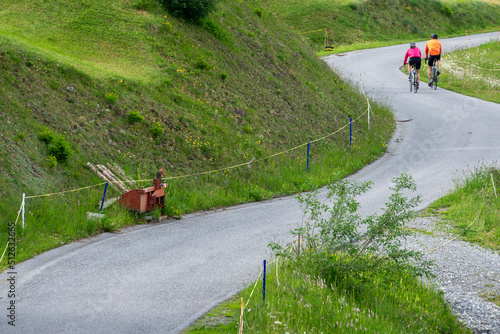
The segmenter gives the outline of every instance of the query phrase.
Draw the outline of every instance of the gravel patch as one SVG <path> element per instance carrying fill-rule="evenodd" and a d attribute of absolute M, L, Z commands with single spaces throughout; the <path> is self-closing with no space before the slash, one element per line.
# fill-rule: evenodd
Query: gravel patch
<path fill-rule="evenodd" d="M 500 296 L 500 254 L 496 252 L 456 239 L 454 235 L 448 234 L 436 217 L 420 217 L 410 222 L 407 226 L 419 230 L 432 232 L 433 234 L 419 233 L 408 239 L 405 244 L 406 248 L 423 252 L 428 258 L 436 261 L 432 271 L 436 276 L 435 283 L 444 293 L 444 298 L 451 306 L 452 311 L 456 314 L 459 319 L 475 333 L 488 334 L 500 334 L 500 307 L 491 302 L 485 300 L 481 295 L 490 294 Z"/>

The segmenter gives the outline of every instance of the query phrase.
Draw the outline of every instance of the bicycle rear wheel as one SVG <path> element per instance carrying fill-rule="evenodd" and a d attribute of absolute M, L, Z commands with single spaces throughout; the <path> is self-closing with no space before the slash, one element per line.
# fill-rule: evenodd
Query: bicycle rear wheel
<path fill-rule="evenodd" d="M 437 88 L 437 74 L 436 69 L 437 68 L 433 67 L 432 74 L 432 82 L 431 86 L 435 91 Z"/>

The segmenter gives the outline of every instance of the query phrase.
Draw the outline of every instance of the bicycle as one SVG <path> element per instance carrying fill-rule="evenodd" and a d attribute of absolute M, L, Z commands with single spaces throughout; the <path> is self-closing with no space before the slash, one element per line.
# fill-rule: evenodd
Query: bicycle
<path fill-rule="evenodd" d="M 415 94 L 416 93 L 417 93 L 419 86 L 418 78 L 417 75 L 416 70 L 416 66 L 417 65 L 413 64 L 411 70 L 409 78 L 409 83 L 410 91 L 411 93 L 413 88 Z"/>
<path fill-rule="evenodd" d="M 438 75 L 436 66 L 436 62 L 434 62 L 432 68 L 431 85 L 431 89 L 432 87 L 435 91 L 437 89 Z"/>

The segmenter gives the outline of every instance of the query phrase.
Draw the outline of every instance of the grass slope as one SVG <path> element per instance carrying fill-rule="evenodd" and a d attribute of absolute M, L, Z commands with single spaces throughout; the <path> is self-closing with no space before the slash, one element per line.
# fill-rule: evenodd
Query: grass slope
<path fill-rule="evenodd" d="M 392 116 L 387 109 L 372 104 L 371 130 L 368 130 L 365 99 L 357 91 L 341 81 L 314 53 L 300 34 L 286 28 L 258 2 L 238 1 L 221 1 L 217 11 L 198 24 L 172 18 L 154 1 L 35 1 L 7 1 L 0 10 L 0 174 L 0 248 L 6 243 L 9 223 L 15 222 L 23 193 L 28 195 L 53 194 L 76 188 L 97 185 L 102 181 L 85 167 L 85 163 L 117 163 L 134 179 L 145 180 L 140 186 L 148 186 L 158 170 L 163 167 L 168 177 L 179 177 L 168 181 L 165 210 L 153 214 L 180 215 L 184 213 L 281 196 L 315 188 L 351 173 L 382 155 L 393 130 Z M 26 205 L 26 229 L 17 228 L 17 260 L 21 261 L 45 250 L 102 231 L 113 230 L 132 223 L 136 218 L 115 208 L 104 210 L 108 217 L 103 221 L 87 222 L 86 211 L 98 211 L 104 185 L 80 191 L 28 199 Z M 48 133 L 63 143 L 56 150 L 72 154 L 66 162 L 53 160 L 54 143 L 45 141 Z M 310 172 L 306 172 L 306 146 L 306 142 L 339 131 L 311 145 Z M 349 146 L 349 129 L 343 128 L 351 118 L 361 117 L 353 126 L 353 146 Z M 194 177 L 183 176 L 214 170 L 219 171 Z M 241 168 L 227 169 L 227 167 L 244 163 Z M 119 195 L 111 188 L 108 197 Z"/>
<path fill-rule="evenodd" d="M 325 48 L 325 30 L 315 31 L 319 29 L 326 29 L 328 33 L 329 45 L 334 47 L 334 52 L 342 52 L 348 50 L 394 44 L 403 42 L 428 39 L 432 33 L 436 33 L 441 37 L 457 35 L 465 35 L 465 31 L 478 31 L 498 27 L 500 12 L 500 1 L 449 0 L 445 1 L 431 0 L 360 0 L 356 1 L 342 0 L 312 0 L 308 1 L 294 0 L 263 0 L 264 5 L 290 26 L 308 38 L 317 52 Z"/>

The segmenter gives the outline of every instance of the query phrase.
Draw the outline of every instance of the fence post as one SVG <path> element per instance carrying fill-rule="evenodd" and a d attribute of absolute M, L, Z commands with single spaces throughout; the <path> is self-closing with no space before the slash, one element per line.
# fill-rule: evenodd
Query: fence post
<path fill-rule="evenodd" d="M 240 317 L 239 332 L 237 333 L 242 334 L 243 334 L 243 321 L 244 305 L 243 298 L 241 298 L 241 306 Z"/>
<path fill-rule="evenodd" d="M 265 294 L 266 278 L 266 260 L 263 260 L 263 303 L 265 303 Z"/>
<path fill-rule="evenodd" d="M 370 130 L 370 111 L 371 107 L 370 105 L 369 100 L 367 97 L 368 111 L 368 130 Z"/>
<path fill-rule="evenodd" d="M 108 186 L 109 182 L 108 180 L 106 183 L 104 192 L 102 201 L 100 211 L 102 211 L 105 199 Z"/>
<path fill-rule="evenodd" d="M 309 168 L 310 154 L 310 143 L 308 140 L 307 149 L 307 172 L 309 172 Z"/>
<path fill-rule="evenodd" d="M 25 224 L 25 193 L 23 193 L 22 202 L 22 227 L 24 230 Z"/>

